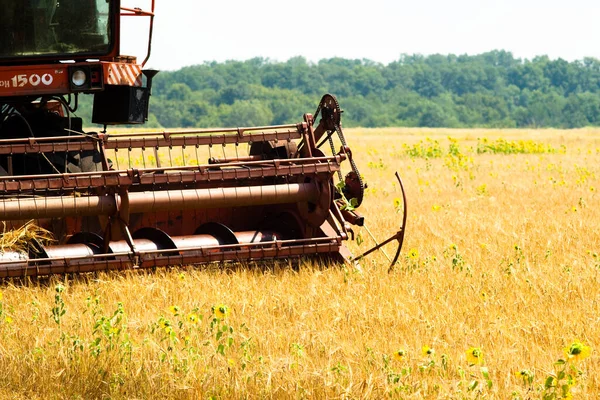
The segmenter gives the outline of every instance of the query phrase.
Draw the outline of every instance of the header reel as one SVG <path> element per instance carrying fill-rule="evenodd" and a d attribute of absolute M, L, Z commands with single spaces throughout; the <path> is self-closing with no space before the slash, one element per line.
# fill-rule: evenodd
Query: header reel
<path fill-rule="evenodd" d="M 404 235 L 406 206 L 399 232 L 357 257 L 351 255 L 343 242 L 354 237 L 351 225 L 364 226 L 365 220 L 356 211 L 363 201 L 365 186 L 342 131 L 341 110 L 334 96 L 324 95 L 314 115 L 305 114 L 303 122 L 287 125 L 240 128 L 118 134 L 70 132 L 70 136 L 0 138 L 0 194 L 0 219 L 8 229 L 18 229 L 33 220 L 36 225 L 51 232 L 58 242 L 54 244 L 33 243 L 26 249 L 6 249 L 0 255 L 0 278 L 11 277 L 223 262 L 323 256 L 339 261 L 356 262 L 394 240 L 398 246 L 391 265 L 397 261 Z M 18 163 L 37 163 L 53 167 L 30 173 L 30 169 Z M 70 161 L 83 159 L 77 172 L 64 171 Z M 241 154 L 242 144 L 248 145 L 248 153 Z M 342 173 L 346 160 L 350 171 Z"/>

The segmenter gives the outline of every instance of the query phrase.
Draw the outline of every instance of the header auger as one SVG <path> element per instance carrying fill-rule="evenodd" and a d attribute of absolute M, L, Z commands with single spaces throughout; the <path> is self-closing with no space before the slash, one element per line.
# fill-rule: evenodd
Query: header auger
<path fill-rule="evenodd" d="M 157 71 L 143 69 L 134 58 L 119 55 L 118 36 L 120 15 L 149 15 L 152 26 L 153 10 L 122 9 L 118 1 L 48 0 L 44 6 L 27 8 L 29 1 L 14 6 L 21 14 L 12 36 L 0 38 L 0 218 L 6 231 L 33 224 L 52 233 L 57 243 L 43 243 L 32 236 L 25 249 L 6 249 L 0 253 L 0 278 L 234 261 L 296 258 L 304 256 L 323 256 L 341 261 L 354 261 L 391 241 L 398 241 L 397 259 L 403 239 L 405 219 L 397 234 L 354 259 L 343 243 L 353 237 L 351 225 L 364 225 L 364 218 L 354 211 L 362 203 L 365 185 L 342 132 L 341 111 L 334 95 L 324 95 L 314 115 L 305 114 L 301 122 L 289 125 L 184 131 L 141 132 L 113 135 L 106 132 L 107 125 L 143 123 L 147 117 L 152 78 Z M 79 93 L 94 93 L 93 122 L 105 126 L 102 132 L 84 132 L 82 120 L 73 116 Z M 349 166 L 347 174 L 342 171 L 344 164 Z M 74 12 L 82 18 L 69 18 Z"/>

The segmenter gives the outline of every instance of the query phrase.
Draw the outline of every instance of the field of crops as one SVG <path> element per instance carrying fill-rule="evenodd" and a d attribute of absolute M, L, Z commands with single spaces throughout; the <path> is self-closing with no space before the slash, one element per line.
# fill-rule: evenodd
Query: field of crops
<path fill-rule="evenodd" d="M 398 170 L 407 189 L 409 215 L 405 245 L 400 261 L 389 274 L 386 258 L 380 253 L 362 262 L 362 273 L 351 267 L 302 264 L 296 269 L 282 262 L 276 264 L 172 269 L 153 272 L 104 273 L 79 277 L 58 277 L 29 283 L 4 281 L 0 286 L 0 398 L 136 399 L 281 398 L 371 398 L 526 399 L 595 398 L 600 387 L 600 183 L 600 130 L 443 130 L 391 129 L 349 129 L 347 138 L 368 186 L 363 212 L 370 230 L 381 239 L 397 230 L 401 220 L 400 190 L 392 175 Z M 368 232 L 356 229 L 364 243 L 350 246 L 355 253 L 370 246 Z"/>

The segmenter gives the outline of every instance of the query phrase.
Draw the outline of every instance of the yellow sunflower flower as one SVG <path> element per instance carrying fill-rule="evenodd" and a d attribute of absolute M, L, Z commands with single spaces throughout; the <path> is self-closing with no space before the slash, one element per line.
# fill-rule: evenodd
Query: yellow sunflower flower
<path fill-rule="evenodd" d="M 515 375 L 517 378 L 522 380 L 524 384 L 533 382 L 534 375 L 533 372 L 527 369 L 523 369 L 515 372 Z"/>
<path fill-rule="evenodd" d="M 188 315 L 188 321 L 193 324 L 195 324 L 197 323 L 199 319 L 197 314 L 193 313 L 192 313 Z"/>
<path fill-rule="evenodd" d="M 407 353 L 405 350 L 401 349 L 393 353 L 393 358 L 397 361 L 402 361 L 406 359 Z"/>
<path fill-rule="evenodd" d="M 588 346 L 586 346 L 580 342 L 573 342 L 570 347 L 564 349 L 568 359 L 578 362 L 583 360 L 589 357 L 592 349 Z"/>
<path fill-rule="evenodd" d="M 425 357 L 432 356 L 435 354 L 435 350 L 431 348 L 428 346 L 423 346 L 422 349 L 422 355 Z"/>
<path fill-rule="evenodd" d="M 466 352 L 467 363 L 470 365 L 482 365 L 483 363 L 483 353 L 481 349 L 477 347 L 470 347 Z"/>
<path fill-rule="evenodd" d="M 159 325 L 161 328 L 165 328 L 171 325 L 169 320 L 162 318 L 160 318 L 159 321 Z"/>
<path fill-rule="evenodd" d="M 225 319 L 228 315 L 229 314 L 229 310 L 228 306 L 224 305 L 220 304 L 222 305 L 212 306 L 212 311 L 216 318 L 221 320 Z"/>
<path fill-rule="evenodd" d="M 415 259 L 419 258 L 419 254 L 418 249 L 417 249 L 414 248 L 409 251 L 408 256 L 411 259 Z"/>
<path fill-rule="evenodd" d="M 174 305 L 173 305 L 169 307 L 170 312 L 174 315 L 178 315 L 180 308 L 178 306 Z"/>

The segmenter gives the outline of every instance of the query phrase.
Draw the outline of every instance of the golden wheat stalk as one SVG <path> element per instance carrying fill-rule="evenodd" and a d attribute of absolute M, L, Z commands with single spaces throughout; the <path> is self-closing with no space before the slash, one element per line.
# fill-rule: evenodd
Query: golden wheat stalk
<path fill-rule="evenodd" d="M 34 220 L 30 220 L 21 227 L 16 229 L 6 229 L 6 222 L 2 222 L 3 227 L 2 234 L 0 237 L 0 252 L 15 251 L 23 252 L 27 253 L 31 247 L 31 244 L 35 242 L 45 245 L 55 243 L 56 241 L 52 233 L 49 231 L 37 225 Z"/>

